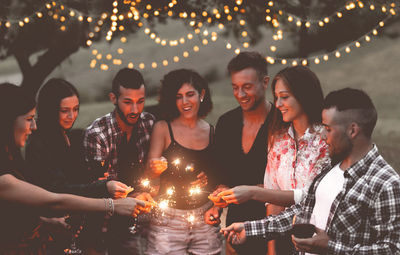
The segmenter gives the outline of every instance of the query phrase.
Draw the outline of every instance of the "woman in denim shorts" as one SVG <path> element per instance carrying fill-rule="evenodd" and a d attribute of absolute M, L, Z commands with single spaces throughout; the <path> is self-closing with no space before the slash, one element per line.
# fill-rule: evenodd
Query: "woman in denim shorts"
<path fill-rule="evenodd" d="M 211 154 L 213 145 L 214 127 L 202 119 L 211 111 L 212 103 L 207 82 L 196 72 L 186 69 L 180 69 L 171 72 L 164 76 L 160 93 L 160 109 L 162 113 L 162 120 L 156 123 L 152 134 L 149 155 L 149 174 L 153 179 L 160 178 L 160 185 L 158 195 L 159 206 L 163 200 L 168 203 L 168 208 L 155 208 L 149 230 L 147 254 L 219 254 L 222 246 L 222 238 L 219 232 L 219 227 L 209 225 L 204 222 L 204 213 L 213 205 L 208 199 L 208 194 L 213 188 L 209 182 L 216 181 L 212 176 L 215 171 Z"/>

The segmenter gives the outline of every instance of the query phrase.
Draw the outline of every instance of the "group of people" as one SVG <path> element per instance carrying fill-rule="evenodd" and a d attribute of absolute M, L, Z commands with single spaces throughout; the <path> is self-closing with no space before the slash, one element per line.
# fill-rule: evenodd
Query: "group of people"
<path fill-rule="evenodd" d="M 50 79 L 40 88 L 36 101 L 21 88 L 11 84 L 0 84 L 0 109 L 3 120 L 0 130 L 0 199 L 4 205 L 0 213 L 1 229 L 0 250 L 5 254 L 62 254 L 67 239 L 61 229 L 71 228 L 67 217 L 84 218 L 83 229 L 79 228 L 82 248 L 86 254 L 221 254 L 224 235 L 226 239 L 225 254 L 289 254 L 299 252 L 327 254 L 396 254 L 400 252 L 400 177 L 382 158 L 371 138 L 377 119 L 377 112 L 369 96 L 362 90 L 347 88 L 332 92 L 324 98 L 319 79 L 308 67 L 298 66 L 284 68 L 276 74 L 271 83 L 273 103 L 265 99 L 269 81 L 266 59 L 256 52 L 241 52 L 227 64 L 233 92 L 239 106 L 221 116 L 215 127 L 204 120 L 212 108 L 211 94 L 206 80 L 193 70 L 180 69 L 169 72 L 162 79 L 156 116 L 144 110 L 146 83 L 138 70 L 123 68 L 114 77 L 109 98 L 115 107 L 113 111 L 97 119 L 85 131 L 71 130 L 79 112 L 79 93 L 73 85 L 62 79 Z M 315 227 L 315 234 L 308 239 L 293 236 L 293 218 L 308 211 L 308 219 Z M 219 229 L 221 213 L 228 206 L 225 228 Z M 28 139 L 24 159 L 20 152 Z M 168 201 L 168 208 L 162 208 L 160 203 Z"/>

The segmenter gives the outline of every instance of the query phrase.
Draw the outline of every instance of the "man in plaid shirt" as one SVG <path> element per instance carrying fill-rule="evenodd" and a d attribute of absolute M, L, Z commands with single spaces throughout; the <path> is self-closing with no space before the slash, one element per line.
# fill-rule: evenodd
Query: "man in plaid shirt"
<path fill-rule="evenodd" d="M 128 185 L 134 185 L 143 173 L 150 142 L 150 137 L 155 118 L 151 113 L 143 112 L 145 99 L 145 89 L 144 80 L 140 72 L 134 69 L 124 68 L 119 71 L 113 80 L 112 87 L 112 91 L 109 95 L 111 101 L 115 106 L 114 111 L 103 116 L 95 120 L 87 129 L 85 133 L 84 140 L 85 157 L 94 178 L 102 177 L 105 172 L 114 180 L 118 180 L 127 184 L 120 188 L 119 192 L 125 195 L 132 190 L 128 189 Z M 142 246 L 141 235 L 132 235 L 128 233 L 129 219 L 113 217 L 110 222 L 108 228 L 109 233 L 107 242 L 109 254 L 141 254 Z M 139 199 L 152 202 L 150 194 L 144 192 L 131 195 Z M 103 228 L 104 233 L 107 228 Z"/>
<path fill-rule="evenodd" d="M 130 141 L 135 142 L 133 148 L 137 154 L 131 156 L 135 158 L 134 163 L 144 163 L 149 149 L 150 137 L 155 118 L 151 113 L 143 112 L 145 99 L 145 89 L 143 77 L 137 70 L 125 68 L 118 72 L 113 81 L 112 91 L 109 95 L 111 101 L 115 106 L 114 111 L 103 116 L 95 120 L 87 129 L 84 138 L 85 158 L 92 170 L 102 173 L 107 172 L 112 179 L 118 179 L 119 174 L 117 170 L 120 153 L 124 153 L 118 147 L 122 144 L 124 145 Z"/>
<path fill-rule="evenodd" d="M 310 213 L 310 222 L 316 226 L 316 232 L 312 238 L 299 238 L 292 235 L 292 239 L 297 251 L 309 253 L 330 254 L 400 254 L 400 177 L 378 152 L 377 147 L 371 141 L 371 136 L 377 120 L 376 110 L 370 98 L 362 91 L 348 88 L 332 92 L 325 98 L 322 120 L 326 130 L 326 137 L 332 159 L 337 165 L 332 168 L 325 169 L 314 180 L 305 199 L 301 204 L 295 205 L 278 215 L 259 220 L 233 224 L 226 228 L 221 230 L 231 243 L 242 243 L 251 236 L 262 236 L 267 239 L 271 239 L 292 233 L 293 217 L 302 210 Z"/>

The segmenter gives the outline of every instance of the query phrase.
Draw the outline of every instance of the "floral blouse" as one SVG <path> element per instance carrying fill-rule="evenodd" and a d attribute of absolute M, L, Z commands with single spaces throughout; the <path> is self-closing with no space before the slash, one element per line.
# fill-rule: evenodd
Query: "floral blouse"
<path fill-rule="evenodd" d="M 285 133 L 275 137 L 274 143 L 268 154 L 268 159 L 264 179 L 264 187 L 268 189 L 289 190 L 293 190 L 295 203 L 299 203 L 302 199 L 315 176 L 326 166 L 330 164 L 330 160 L 328 151 L 328 147 L 322 136 L 324 127 L 321 125 L 314 125 L 306 130 L 303 136 L 300 138 L 297 146 L 294 136 L 294 130 L 292 124 Z"/>

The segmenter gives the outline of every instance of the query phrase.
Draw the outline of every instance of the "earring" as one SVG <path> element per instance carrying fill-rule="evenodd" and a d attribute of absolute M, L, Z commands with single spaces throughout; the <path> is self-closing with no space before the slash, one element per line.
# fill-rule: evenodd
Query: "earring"
<path fill-rule="evenodd" d="M 202 103 L 204 99 L 202 97 L 200 100 L 201 104 Z"/>

